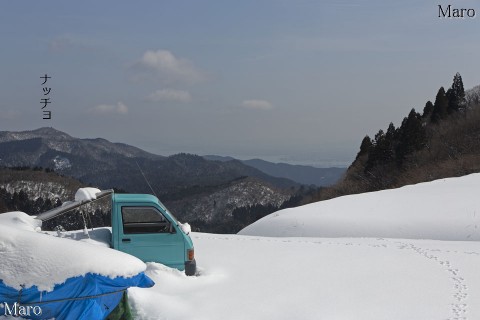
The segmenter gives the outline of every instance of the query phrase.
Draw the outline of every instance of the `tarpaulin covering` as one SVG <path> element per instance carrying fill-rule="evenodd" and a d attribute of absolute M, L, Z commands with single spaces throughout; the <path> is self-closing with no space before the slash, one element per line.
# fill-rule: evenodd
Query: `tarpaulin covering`
<path fill-rule="evenodd" d="M 67 279 L 64 283 L 56 285 L 53 291 L 38 291 L 36 286 L 19 290 L 6 286 L 0 279 L 0 317 L 7 314 L 13 310 L 14 305 L 21 306 L 17 311 L 29 309 L 30 316 L 20 315 L 24 318 L 31 319 L 48 319 L 65 320 L 69 319 L 86 320 L 105 319 L 115 308 L 119 303 L 125 290 L 130 287 L 139 287 L 146 288 L 151 287 L 155 284 L 151 279 L 142 272 L 135 276 L 128 278 L 119 277 L 111 278 L 96 274 L 88 273 L 84 276 L 80 276 Z M 41 307 L 41 314 L 38 316 L 38 308 L 33 309 L 33 307 Z M 37 314 L 33 314 L 35 310 Z"/>

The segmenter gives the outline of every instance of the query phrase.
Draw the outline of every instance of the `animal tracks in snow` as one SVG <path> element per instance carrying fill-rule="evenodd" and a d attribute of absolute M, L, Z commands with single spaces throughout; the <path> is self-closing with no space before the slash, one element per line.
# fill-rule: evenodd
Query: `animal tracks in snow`
<path fill-rule="evenodd" d="M 446 273 L 449 274 L 452 282 L 452 298 L 451 309 L 452 317 L 448 318 L 448 320 L 468 320 L 467 314 L 469 306 L 467 302 L 469 296 L 468 291 L 468 286 L 465 280 L 461 275 L 461 271 L 459 269 L 452 266 L 452 262 L 447 259 L 440 258 L 437 254 L 442 253 L 459 253 L 461 252 L 447 250 L 443 251 L 438 249 L 427 249 L 413 244 L 400 241 L 395 241 L 395 242 L 400 250 L 411 250 L 417 254 L 433 261 L 441 267 L 445 269 Z M 466 254 L 479 254 L 475 252 L 462 252 Z"/>
<path fill-rule="evenodd" d="M 410 252 L 430 261 L 435 265 L 445 270 L 446 276 L 450 279 L 452 289 L 450 310 L 452 315 L 446 320 L 468 320 L 469 300 L 468 284 L 463 275 L 461 270 L 454 263 L 445 257 L 445 255 L 469 255 L 478 256 L 480 253 L 473 251 L 446 250 L 425 248 L 416 243 L 412 243 L 407 240 L 383 239 L 384 238 L 370 239 L 347 239 L 323 238 L 320 240 L 316 238 L 277 238 L 244 236 L 240 237 L 211 236 L 207 237 L 202 236 L 203 239 L 209 239 L 233 241 L 251 241 L 283 243 L 287 245 L 290 243 L 294 244 L 303 243 L 313 245 L 350 247 L 367 247 L 379 249 L 393 248 Z"/>

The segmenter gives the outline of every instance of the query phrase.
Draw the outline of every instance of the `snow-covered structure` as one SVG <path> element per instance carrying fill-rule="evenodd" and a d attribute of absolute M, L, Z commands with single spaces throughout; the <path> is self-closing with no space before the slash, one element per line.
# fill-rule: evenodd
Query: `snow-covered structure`
<path fill-rule="evenodd" d="M 40 228 L 42 222 L 22 212 L 9 212 L 0 215 L 0 316 L 7 315 L 19 316 L 30 319 L 103 319 L 114 310 L 122 298 L 124 292 L 130 287 L 151 287 L 155 283 L 143 273 L 147 267 L 142 261 L 130 255 L 105 247 L 58 237 L 43 233 Z"/>

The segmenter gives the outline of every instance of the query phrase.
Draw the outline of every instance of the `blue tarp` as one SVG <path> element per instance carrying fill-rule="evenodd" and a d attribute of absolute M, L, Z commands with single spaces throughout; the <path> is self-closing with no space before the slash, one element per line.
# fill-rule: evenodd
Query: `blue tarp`
<path fill-rule="evenodd" d="M 30 315 L 23 318 L 32 319 L 48 319 L 65 320 L 69 319 L 86 320 L 104 319 L 118 304 L 122 297 L 123 291 L 130 287 L 138 287 L 145 288 L 152 287 L 154 283 L 144 272 L 130 278 L 117 277 L 113 279 L 105 276 L 89 273 L 84 276 L 80 276 L 67 279 L 63 284 L 56 285 L 53 291 L 47 292 L 38 290 L 36 286 L 20 290 L 22 291 L 6 286 L 0 279 L 0 317 L 12 310 L 15 303 L 25 308 L 31 306 L 30 311 Z M 41 307 L 41 315 L 34 315 L 34 307 Z M 37 314 L 39 309 L 36 308 Z M 5 310 L 8 306 L 9 310 Z"/>

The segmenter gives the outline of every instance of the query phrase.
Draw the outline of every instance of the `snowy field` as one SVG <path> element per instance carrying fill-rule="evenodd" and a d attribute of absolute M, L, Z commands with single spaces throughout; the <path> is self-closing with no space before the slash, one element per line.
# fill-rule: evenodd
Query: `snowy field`
<path fill-rule="evenodd" d="M 136 319 L 175 320 L 244 320 L 297 319 L 356 320 L 480 320 L 480 216 L 480 201 L 477 194 L 480 189 L 480 173 L 459 178 L 441 180 L 397 189 L 344 197 L 273 213 L 241 231 L 242 235 L 191 234 L 194 243 L 199 276 L 188 277 L 182 272 L 154 263 L 147 263 L 146 272 L 157 284 L 150 289 L 129 288 L 129 297 Z M 23 213 L 0 214 L 0 252 L 3 258 L 0 278 L 16 289 L 21 284 L 36 284 L 47 290 L 71 276 L 91 272 L 128 277 L 145 269 L 145 264 L 135 258 L 108 248 L 109 230 L 100 228 L 90 233 L 90 239 L 82 231 L 44 234 L 38 231 L 37 221 Z"/>
<path fill-rule="evenodd" d="M 193 234 L 201 275 L 197 277 L 188 277 L 178 271 L 156 264 L 148 264 L 146 272 L 157 284 L 151 289 L 129 288 L 129 298 L 138 319 L 187 319 L 210 320 L 276 319 L 385 320 L 427 320 L 480 319 L 480 245 L 476 242 L 467 242 L 385 239 L 272 238 L 229 235 Z"/>
<path fill-rule="evenodd" d="M 341 197 L 326 201 L 319 202 L 295 208 L 282 210 L 265 217 L 242 230 L 239 234 L 247 235 L 278 236 L 365 237 L 380 237 L 418 239 L 453 240 L 471 240 L 480 241 L 480 174 L 473 174 L 457 178 L 443 179 L 421 184 L 406 186 L 401 188 Z"/>
<path fill-rule="evenodd" d="M 186 277 L 181 273 L 158 264 L 148 264 L 147 273 L 157 284 L 151 289 L 129 289 L 130 301 L 138 319 L 197 319 L 201 320 L 252 319 L 403 320 L 480 320 L 480 213 L 480 174 L 474 174 L 462 178 L 446 179 L 397 189 L 344 197 L 274 213 L 246 228 L 240 233 L 252 235 L 218 235 L 193 233 L 197 261 L 201 274 L 197 277 Z"/>

